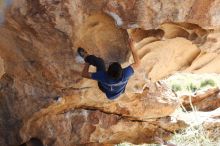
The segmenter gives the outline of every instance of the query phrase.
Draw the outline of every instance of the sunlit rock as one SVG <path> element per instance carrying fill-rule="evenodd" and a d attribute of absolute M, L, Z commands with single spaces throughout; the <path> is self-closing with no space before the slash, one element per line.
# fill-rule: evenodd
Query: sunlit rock
<path fill-rule="evenodd" d="M 183 71 L 192 65 L 194 61 L 207 46 L 215 42 L 208 40 L 214 40 L 205 35 L 205 42 L 197 40 L 197 33 L 193 33 L 179 22 L 193 23 L 202 28 L 198 30 L 209 30 L 205 28 L 219 27 L 218 15 L 216 15 L 219 5 L 218 1 L 206 1 L 206 5 L 202 5 L 201 1 L 197 0 L 191 1 L 173 1 L 168 3 L 163 1 L 153 1 L 133 0 L 129 1 L 109 0 L 104 1 L 96 0 L 14 0 L 5 13 L 0 30 L 0 65 L 1 69 L 0 92 L 0 117 L 4 120 L 0 120 L 0 145 L 18 145 L 31 143 L 33 139 L 45 145 L 60 146 L 64 145 L 69 146 L 80 144 L 116 144 L 124 141 L 128 141 L 137 144 L 154 142 L 154 137 L 159 136 L 165 139 L 169 139 L 173 132 L 186 126 L 182 121 L 173 121 L 167 117 L 179 107 L 179 98 L 160 80 L 178 71 Z M 124 67 L 132 62 L 131 55 L 128 45 L 129 28 L 139 28 L 149 32 L 149 30 L 160 30 L 164 35 L 149 35 L 145 32 L 141 38 L 137 32 L 136 48 L 142 60 L 142 65 L 136 72 L 129 82 L 125 93 L 117 99 L 112 101 L 107 99 L 105 95 L 99 90 L 95 81 L 82 78 L 80 74 L 84 65 L 76 61 L 76 51 L 78 47 L 83 47 L 90 53 L 103 58 L 107 67 L 113 60 L 122 63 Z M 185 35 L 180 34 L 178 29 L 172 32 L 161 26 L 168 21 L 175 22 Z M 214 64 L 218 62 L 218 58 L 209 65 L 213 68 Z M 191 71 L 197 68 L 197 64 L 193 66 Z M 207 66 L 202 72 L 209 71 Z"/>

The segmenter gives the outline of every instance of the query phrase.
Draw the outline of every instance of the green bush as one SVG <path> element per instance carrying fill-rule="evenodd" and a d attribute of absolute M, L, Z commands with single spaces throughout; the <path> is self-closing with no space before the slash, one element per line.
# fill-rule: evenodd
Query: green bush
<path fill-rule="evenodd" d="M 172 90 L 176 92 L 179 91 L 181 91 L 181 86 L 177 84 L 173 84 L 172 86 Z"/>
<path fill-rule="evenodd" d="M 211 86 L 215 86 L 216 85 L 214 81 L 210 79 L 208 79 L 203 81 L 202 81 L 200 85 L 200 87 L 204 87 L 210 85 Z"/>
<path fill-rule="evenodd" d="M 191 85 L 187 86 L 187 90 L 193 92 L 194 92 L 199 88 L 195 87 L 197 86 L 191 83 L 189 84 Z"/>

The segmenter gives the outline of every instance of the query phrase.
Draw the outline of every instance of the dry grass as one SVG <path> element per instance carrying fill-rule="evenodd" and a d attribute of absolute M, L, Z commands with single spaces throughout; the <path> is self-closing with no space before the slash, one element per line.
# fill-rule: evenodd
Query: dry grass
<path fill-rule="evenodd" d="M 160 146 L 160 144 L 147 144 L 139 145 L 135 145 L 130 143 L 124 142 L 126 143 L 122 143 L 115 146 Z"/>
<path fill-rule="evenodd" d="M 213 139 L 209 138 L 202 125 L 197 125 L 199 126 L 193 126 L 186 129 L 180 132 L 175 134 L 170 141 L 173 143 L 174 143 L 179 146 L 219 146 L 220 144 L 220 142 L 212 140 Z"/>
<path fill-rule="evenodd" d="M 204 117 L 201 117 L 201 116 L 198 111 L 196 111 L 194 107 L 191 108 L 195 110 L 191 112 L 184 111 L 183 108 L 178 109 L 174 114 L 175 116 L 182 117 L 190 126 L 187 128 L 181 131 L 177 131 L 179 132 L 177 134 L 176 132 L 170 141 L 178 146 L 220 146 L 220 141 L 216 141 L 210 137 L 209 136 L 207 132 L 204 128 L 202 124 L 203 120 L 204 122 Z"/>

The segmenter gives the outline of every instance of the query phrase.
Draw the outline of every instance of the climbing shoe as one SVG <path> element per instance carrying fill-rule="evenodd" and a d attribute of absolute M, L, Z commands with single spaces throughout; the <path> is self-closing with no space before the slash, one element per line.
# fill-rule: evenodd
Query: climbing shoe
<path fill-rule="evenodd" d="M 87 54 L 87 53 L 83 48 L 79 47 L 77 50 L 78 54 L 83 58 L 85 58 Z"/>
<path fill-rule="evenodd" d="M 61 96 L 57 96 L 53 98 L 55 100 L 53 101 L 60 102 L 61 102 L 62 98 Z"/>

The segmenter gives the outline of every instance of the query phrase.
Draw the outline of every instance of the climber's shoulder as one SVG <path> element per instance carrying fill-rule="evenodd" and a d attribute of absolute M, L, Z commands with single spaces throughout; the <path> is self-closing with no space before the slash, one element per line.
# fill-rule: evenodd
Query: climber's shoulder
<path fill-rule="evenodd" d="M 134 70 L 132 66 L 130 64 L 129 66 L 123 69 L 123 75 L 127 78 L 134 74 Z"/>

